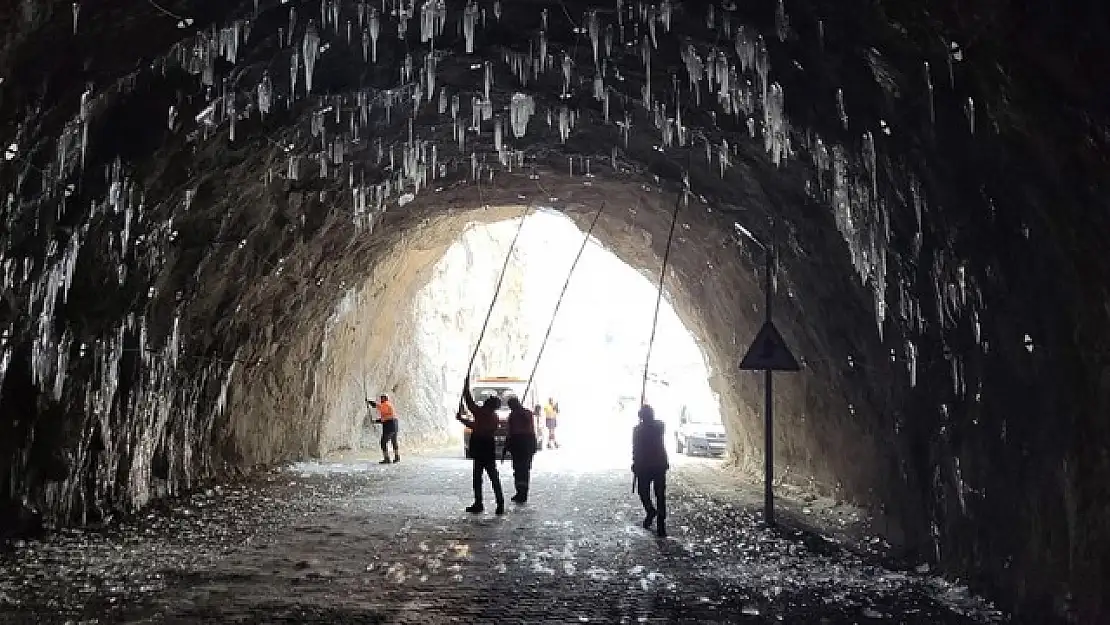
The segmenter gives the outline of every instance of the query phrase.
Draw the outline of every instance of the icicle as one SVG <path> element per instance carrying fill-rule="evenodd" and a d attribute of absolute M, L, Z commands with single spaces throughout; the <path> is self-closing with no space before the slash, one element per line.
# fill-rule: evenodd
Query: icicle
<path fill-rule="evenodd" d="M 397 27 L 398 40 L 405 40 L 407 34 L 408 22 L 411 16 L 407 8 L 400 8 L 394 13 L 398 18 Z"/>
<path fill-rule="evenodd" d="M 570 114 L 567 106 L 564 105 L 560 107 L 558 119 L 559 131 L 561 142 L 565 144 L 571 128 L 571 123 Z"/>
<path fill-rule="evenodd" d="M 491 97 L 491 89 L 493 80 L 492 67 L 492 63 L 488 60 L 484 62 L 484 81 L 483 85 L 484 89 L 484 97 L 486 101 L 489 101 Z"/>
<path fill-rule="evenodd" d="M 292 45 L 297 19 L 296 10 L 295 6 L 290 8 L 288 26 L 288 40 L 287 45 Z"/>
<path fill-rule="evenodd" d="M 378 43 L 380 32 L 380 14 L 376 8 L 372 8 L 370 13 L 369 28 L 369 32 L 372 42 L 372 51 L 371 60 L 374 64 L 377 62 L 378 52 Z"/>
<path fill-rule="evenodd" d="M 503 142 L 502 125 L 502 120 L 499 118 L 494 121 L 494 142 L 495 150 L 498 152 L 500 160 L 503 166 L 507 166 L 508 164 L 506 147 Z"/>
<path fill-rule="evenodd" d="M 715 30 L 716 25 L 715 22 L 715 8 L 713 4 L 708 4 L 707 8 L 706 21 L 706 27 L 710 30 Z"/>
<path fill-rule="evenodd" d="M 930 70 L 930 65 L 928 61 L 924 61 L 924 73 L 926 82 L 926 86 L 928 94 L 928 102 L 930 125 L 935 127 L 935 111 L 934 88 Z"/>
<path fill-rule="evenodd" d="M 842 88 L 838 88 L 836 96 L 836 103 L 838 115 L 841 121 L 842 126 L 846 131 L 848 128 L 848 118 L 846 111 L 844 100 L 844 93 Z"/>
<path fill-rule="evenodd" d="M 545 32 L 541 31 L 539 35 L 539 52 L 537 68 L 537 72 L 545 72 L 547 69 L 548 51 L 547 53 L 548 44 Z"/>
<path fill-rule="evenodd" d="M 969 123 L 970 133 L 974 136 L 976 127 L 975 110 L 975 103 L 972 97 L 968 97 L 964 108 Z"/>
<path fill-rule="evenodd" d="M 306 92 L 311 92 L 315 65 L 320 53 L 320 45 L 321 41 L 313 20 L 309 20 L 302 44 L 306 82 Z"/>
<path fill-rule="evenodd" d="M 401 84 L 407 84 L 411 81 L 413 72 L 413 62 L 411 53 L 406 52 L 403 63 L 400 68 L 400 80 Z"/>
<path fill-rule="evenodd" d="M 475 152 L 471 152 L 471 176 L 472 182 L 477 181 L 479 172 L 477 155 Z"/>
<path fill-rule="evenodd" d="M 789 131 L 787 124 L 783 91 L 778 83 L 773 83 L 770 88 L 769 95 L 765 103 L 764 119 L 765 129 L 765 147 L 770 154 L 773 162 L 777 166 L 790 153 L 789 138 Z"/>
<path fill-rule="evenodd" d="M 479 11 L 477 4 L 472 0 L 468 0 L 464 10 L 463 18 L 463 22 L 465 41 L 465 50 L 467 54 L 473 54 L 474 50 L 475 32 Z"/>
<path fill-rule="evenodd" d="M 606 26 L 604 45 L 605 47 L 605 54 L 607 58 L 612 58 L 612 50 L 614 41 L 613 38 L 613 28 L 611 24 Z"/>
<path fill-rule="evenodd" d="M 533 98 L 529 95 L 521 93 L 515 93 L 512 97 L 510 104 L 510 121 L 514 136 L 519 139 L 526 135 L 528 122 L 535 111 L 535 106 Z"/>
<path fill-rule="evenodd" d="M 947 57 L 950 82 L 950 86 L 953 90 L 955 88 L 954 81 L 954 62 L 961 62 L 963 58 L 962 50 L 957 42 L 953 41 L 949 45 L 949 53 Z"/>
<path fill-rule="evenodd" d="M 229 120 L 229 135 L 230 141 L 234 142 L 236 139 L 236 124 L 238 116 L 236 108 L 234 93 L 227 95 L 227 113 Z"/>
<path fill-rule="evenodd" d="M 171 132 L 176 130 L 176 127 L 179 113 L 175 105 L 170 105 L 168 112 L 168 128 Z"/>
<path fill-rule="evenodd" d="M 79 2 L 72 2 L 72 12 L 73 34 L 76 35 L 78 30 L 78 21 L 80 9 Z"/>
<path fill-rule="evenodd" d="M 656 28 L 655 6 L 651 5 L 648 9 L 649 11 L 648 24 L 650 40 L 652 45 L 652 49 L 654 50 L 658 49 L 658 44 Z"/>
<path fill-rule="evenodd" d="M 587 15 L 587 27 L 592 47 L 593 54 L 595 62 L 595 67 L 600 68 L 599 48 L 600 38 L 600 24 L 598 14 L 596 9 L 591 9 Z"/>
<path fill-rule="evenodd" d="M 299 72 L 299 58 L 298 54 L 295 50 L 291 56 L 290 79 L 290 101 L 295 100 L 297 83 Z"/>
<path fill-rule="evenodd" d="M 784 0 L 778 0 L 776 9 L 775 20 L 776 32 L 780 41 L 784 42 L 787 40 L 789 33 L 789 20 L 786 14 Z"/>
<path fill-rule="evenodd" d="M 272 104 L 272 84 L 268 70 L 263 73 L 261 81 L 258 86 L 257 90 L 258 104 L 259 110 L 264 118 L 270 112 Z"/>
<path fill-rule="evenodd" d="M 563 93 L 562 95 L 564 99 L 570 97 L 570 89 L 572 73 L 572 62 L 569 54 L 564 54 L 562 64 L 562 71 L 564 80 L 563 85 Z"/>
<path fill-rule="evenodd" d="M 88 142 L 88 135 L 89 119 L 91 115 L 92 97 L 92 89 L 90 84 L 82 94 L 80 108 L 80 117 L 82 124 L 81 159 L 80 160 L 82 172 L 86 162 Z"/>

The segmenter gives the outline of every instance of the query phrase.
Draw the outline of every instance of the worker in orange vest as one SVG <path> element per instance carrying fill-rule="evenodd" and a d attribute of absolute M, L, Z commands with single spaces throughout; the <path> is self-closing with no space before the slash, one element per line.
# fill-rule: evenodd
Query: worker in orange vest
<path fill-rule="evenodd" d="M 379 464 L 399 463 L 400 459 L 398 448 L 398 432 L 399 426 L 396 414 L 393 406 L 387 395 L 383 394 L 379 397 L 379 402 L 369 401 L 371 407 L 377 408 L 379 412 L 379 417 L 373 421 L 382 425 L 381 447 L 384 458 Z M 387 445 L 392 444 L 394 458 L 390 460 Z"/>

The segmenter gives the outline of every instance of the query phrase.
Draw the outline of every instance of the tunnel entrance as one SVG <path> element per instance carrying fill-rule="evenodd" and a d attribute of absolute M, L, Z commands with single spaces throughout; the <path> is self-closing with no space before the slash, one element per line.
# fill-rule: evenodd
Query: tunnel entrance
<path fill-rule="evenodd" d="M 585 234 L 571 219 L 554 210 L 539 209 L 520 219 L 470 224 L 433 267 L 427 283 L 416 296 L 417 351 L 422 364 L 411 387 L 440 400 L 435 408 L 448 427 L 467 365 L 509 249 L 513 250 L 473 371 L 476 376 L 507 376 L 528 379 L 535 367 L 528 407 L 552 399 L 560 405 L 556 442 L 580 461 L 609 455 L 615 447 L 627 447 L 630 429 L 636 422 L 657 291 L 657 278 L 632 268 L 591 236 L 576 266 L 574 261 Z M 671 445 L 677 445 L 684 415 L 702 444 L 708 430 L 714 435 L 712 452 L 724 453 L 725 445 L 719 400 L 710 385 L 707 363 L 698 338 L 680 320 L 665 289 L 652 354 L 645 397 L 667 425 Z M 453 444 L 461 434 L 453 427 Z M 568 288 L 559 301 L 564 282 Z"/>

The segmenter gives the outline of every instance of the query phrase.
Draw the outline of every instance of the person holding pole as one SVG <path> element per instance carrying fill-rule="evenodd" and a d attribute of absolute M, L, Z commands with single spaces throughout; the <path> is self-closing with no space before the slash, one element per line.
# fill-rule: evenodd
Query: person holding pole
<path fill-rule="evenodd" d="M 488 397 L 480 406 L 475 402 L 470 389 L 469 375 L 464 382 L 463 393 L 463 401 L 473 418 L 468 420 L 462 413 L 461 407 L 456 419 L 472 430 L 469 446 L 473 464 L 473 481 L 474 503 L 465 510 L 470 513 L 478 514 L 484 512 L 483 499 L 483 473 L 488 475 L 492 485 L 497 505 L 495 514 L 500 515 L 504 514 L 504 499 L 497 468 L 496 449 L 496 432 L 498 424 L 497 411 L 500 407 L 500 399 L 495 396 Z"/>
<path fill-rule="evenodd" d="M 664 440 L 664 423 L 655 419 L 654 410 L 650 405 L 644 404 L 640 409 L 638 414 L 640 422 L 633 430 L 632 468 L 634 482 L 638 484 L 638 493 L 646 514 L 643 524 L 644 529 L 651 529 L 652 522 L 656 521 L 657 536 L 666 538 L 665 520 L 667 515 L 666 500 L 666 474 L 669 469 L 669 462 Z M 650 496 L 654 490 L 655 500 L 654 504 Z"/>
<path fill-rule="evenodd" d="M 381 394 L 378 402 L 367 400 L 371 408 L 376 408 L 379 413 L 379 417 L 373 421 L 382 425 L 382 434 L 380 443 L 384 458 L 379 464 L 387 464 L 400 462 L 397 437 L 399 429 L 397 417 L 393 406 L 387 395 Z M 390 460 L 388 449 L 390 442 L 393 446 L 394 459 Z"/>

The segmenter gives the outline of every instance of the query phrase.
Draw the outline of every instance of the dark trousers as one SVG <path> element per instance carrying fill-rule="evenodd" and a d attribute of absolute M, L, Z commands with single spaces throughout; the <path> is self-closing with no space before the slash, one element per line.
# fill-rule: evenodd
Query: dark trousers
<path fill-rule="evenodd" d="M 504 499 L 497 467 L 495 444 L 492 439 L 488 441 L 472 438 L 470 445 L 473 462 L 473 480 L 474 500 L 475 504 L 481 504 L 483 500 L 483 472 L 489 477 L 494 493 L 497 504 L 503 506 Z"/>
<path fill-rule="evenodd" d="M 536 443 L 533 435 L 523 439 L 510 441 L 509 450 L 512 460 L 515 488 L 518 499 L 527 500 L 530 482 L 530 475 L 533 459 L 536 449 Z"/>
<path fill-rule="evenodd" d="M 399 454 L 398 449 L 398 424 L 396 420 L 382 422 L 382 434 L 380 443 L 384 457 L 389 460 L 387 445 L 391 443 L 396 458 Z"/>
<path fill-rule="evenodd" d="M 656 515 L 660 523 L 666 519 L 666 470 L 644 471 L 637 473 L 638 493 L 645 511 L 649 515 Z M 654 506 L 651 498 L 653 489 L 655 497 Z"/>

